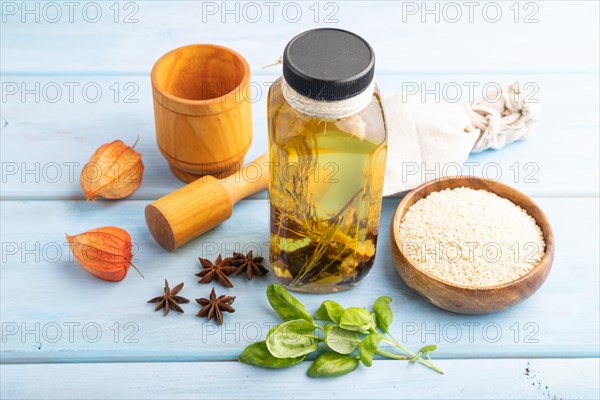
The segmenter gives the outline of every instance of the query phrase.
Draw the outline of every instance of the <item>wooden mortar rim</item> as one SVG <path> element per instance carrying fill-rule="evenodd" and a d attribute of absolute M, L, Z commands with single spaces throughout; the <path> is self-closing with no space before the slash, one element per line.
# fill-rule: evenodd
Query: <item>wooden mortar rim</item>
<path fill-rule="evenodd" d="M 151 79 L 153 96 L 157 102 L 171 111 L 181 114 L 193 116 L 218 114 L 226 111 L 245 101 L 243 97 L 238 101 L 237 98 L 242 95 L 242 88 L 249 84 L 250 80 L 250 68 L 246 59 L 239 53 L 227 47 L 213 44 L 191 44 L 176 48 L 162 55 L 155 63 L 151 71 Z M 244 69 L 244 73 L 243 77 L 237 86 L 230 91 L 218 97 L 204 100 L 192 100 L 176 96 L 164 90 L 157 82 L 157 70 L 159 65 L 168 57 L 183 50 L 192 48 L 208 48 L 220 50 L 231 54 L 240 61 Z"/>

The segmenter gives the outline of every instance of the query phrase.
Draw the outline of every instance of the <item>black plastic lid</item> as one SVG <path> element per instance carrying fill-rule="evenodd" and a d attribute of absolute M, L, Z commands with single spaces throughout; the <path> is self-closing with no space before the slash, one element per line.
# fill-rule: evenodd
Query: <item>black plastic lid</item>
<path fill-rule="evenodd" d="M 288 84 L 299 93 L 313 99 L 329 101 L 346 99 L 357 95 L 364 91 L 371 83 L 374 77 L 375 57 L 371 46 L 361 37 L 351 32 L 339 29 L 324 28 L 305 31 L 293 38 L 286 46 L 283 57 L 283 75 Z"/>

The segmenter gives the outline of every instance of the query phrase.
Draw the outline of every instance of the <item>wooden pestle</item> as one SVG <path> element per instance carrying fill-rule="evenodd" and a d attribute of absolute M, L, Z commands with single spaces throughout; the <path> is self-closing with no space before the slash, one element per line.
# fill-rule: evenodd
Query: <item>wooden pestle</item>
<path fill-rule="evenodd" d="M 220 180 L 208 175 L 200 178 L 146 206 L 145 215 L 147 225 L 153 237 L 161 246 L 170 251 L 178 248 L 189 241 L 222 223 L 231 216 L 233 207 L 238 201 L 250 195 L 267 188 L 269 179 L 268 163 L 268 154 L 263 154 L 236 173 Z"/>

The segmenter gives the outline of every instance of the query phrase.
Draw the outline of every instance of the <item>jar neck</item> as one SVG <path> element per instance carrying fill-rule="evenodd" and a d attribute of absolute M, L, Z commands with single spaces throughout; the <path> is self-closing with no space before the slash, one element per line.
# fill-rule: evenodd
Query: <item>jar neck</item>
<path fill-rule="evenodd" d="M 281 86 L 283 97 L 290 106 L 303 114 L 326 120 L 331 119 L 341 119 L 358 113 L 364 109 L 371 103 L 375 88 L 375 83 L 374 81 L 362 92 L 355 96 L 342 100 L 328 101 L 312 99 L 299 93 L 289 85 L 282 76 Z"/>

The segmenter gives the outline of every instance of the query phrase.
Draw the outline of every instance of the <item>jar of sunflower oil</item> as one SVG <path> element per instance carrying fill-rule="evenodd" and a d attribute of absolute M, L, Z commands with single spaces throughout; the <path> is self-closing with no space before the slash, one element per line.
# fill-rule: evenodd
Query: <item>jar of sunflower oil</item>
<path fill-rule="evenodd" d="M 283 76 L 273 83 L 269 91 L 268 104 L 271 224 L 270 245 L 270 259 L 273 272 L 288 289 L 302 292 L 325 293 L 349 289 L 358 283 L 372 267 L 375 258 L 386 158 L 386 125 L 380 95 L 373 80 L 375 60 L 373 50 L 365 40 L 351 32 L 328 28 L 307 31 L 293 38 L 286 46 L 283 57 Z"/>

